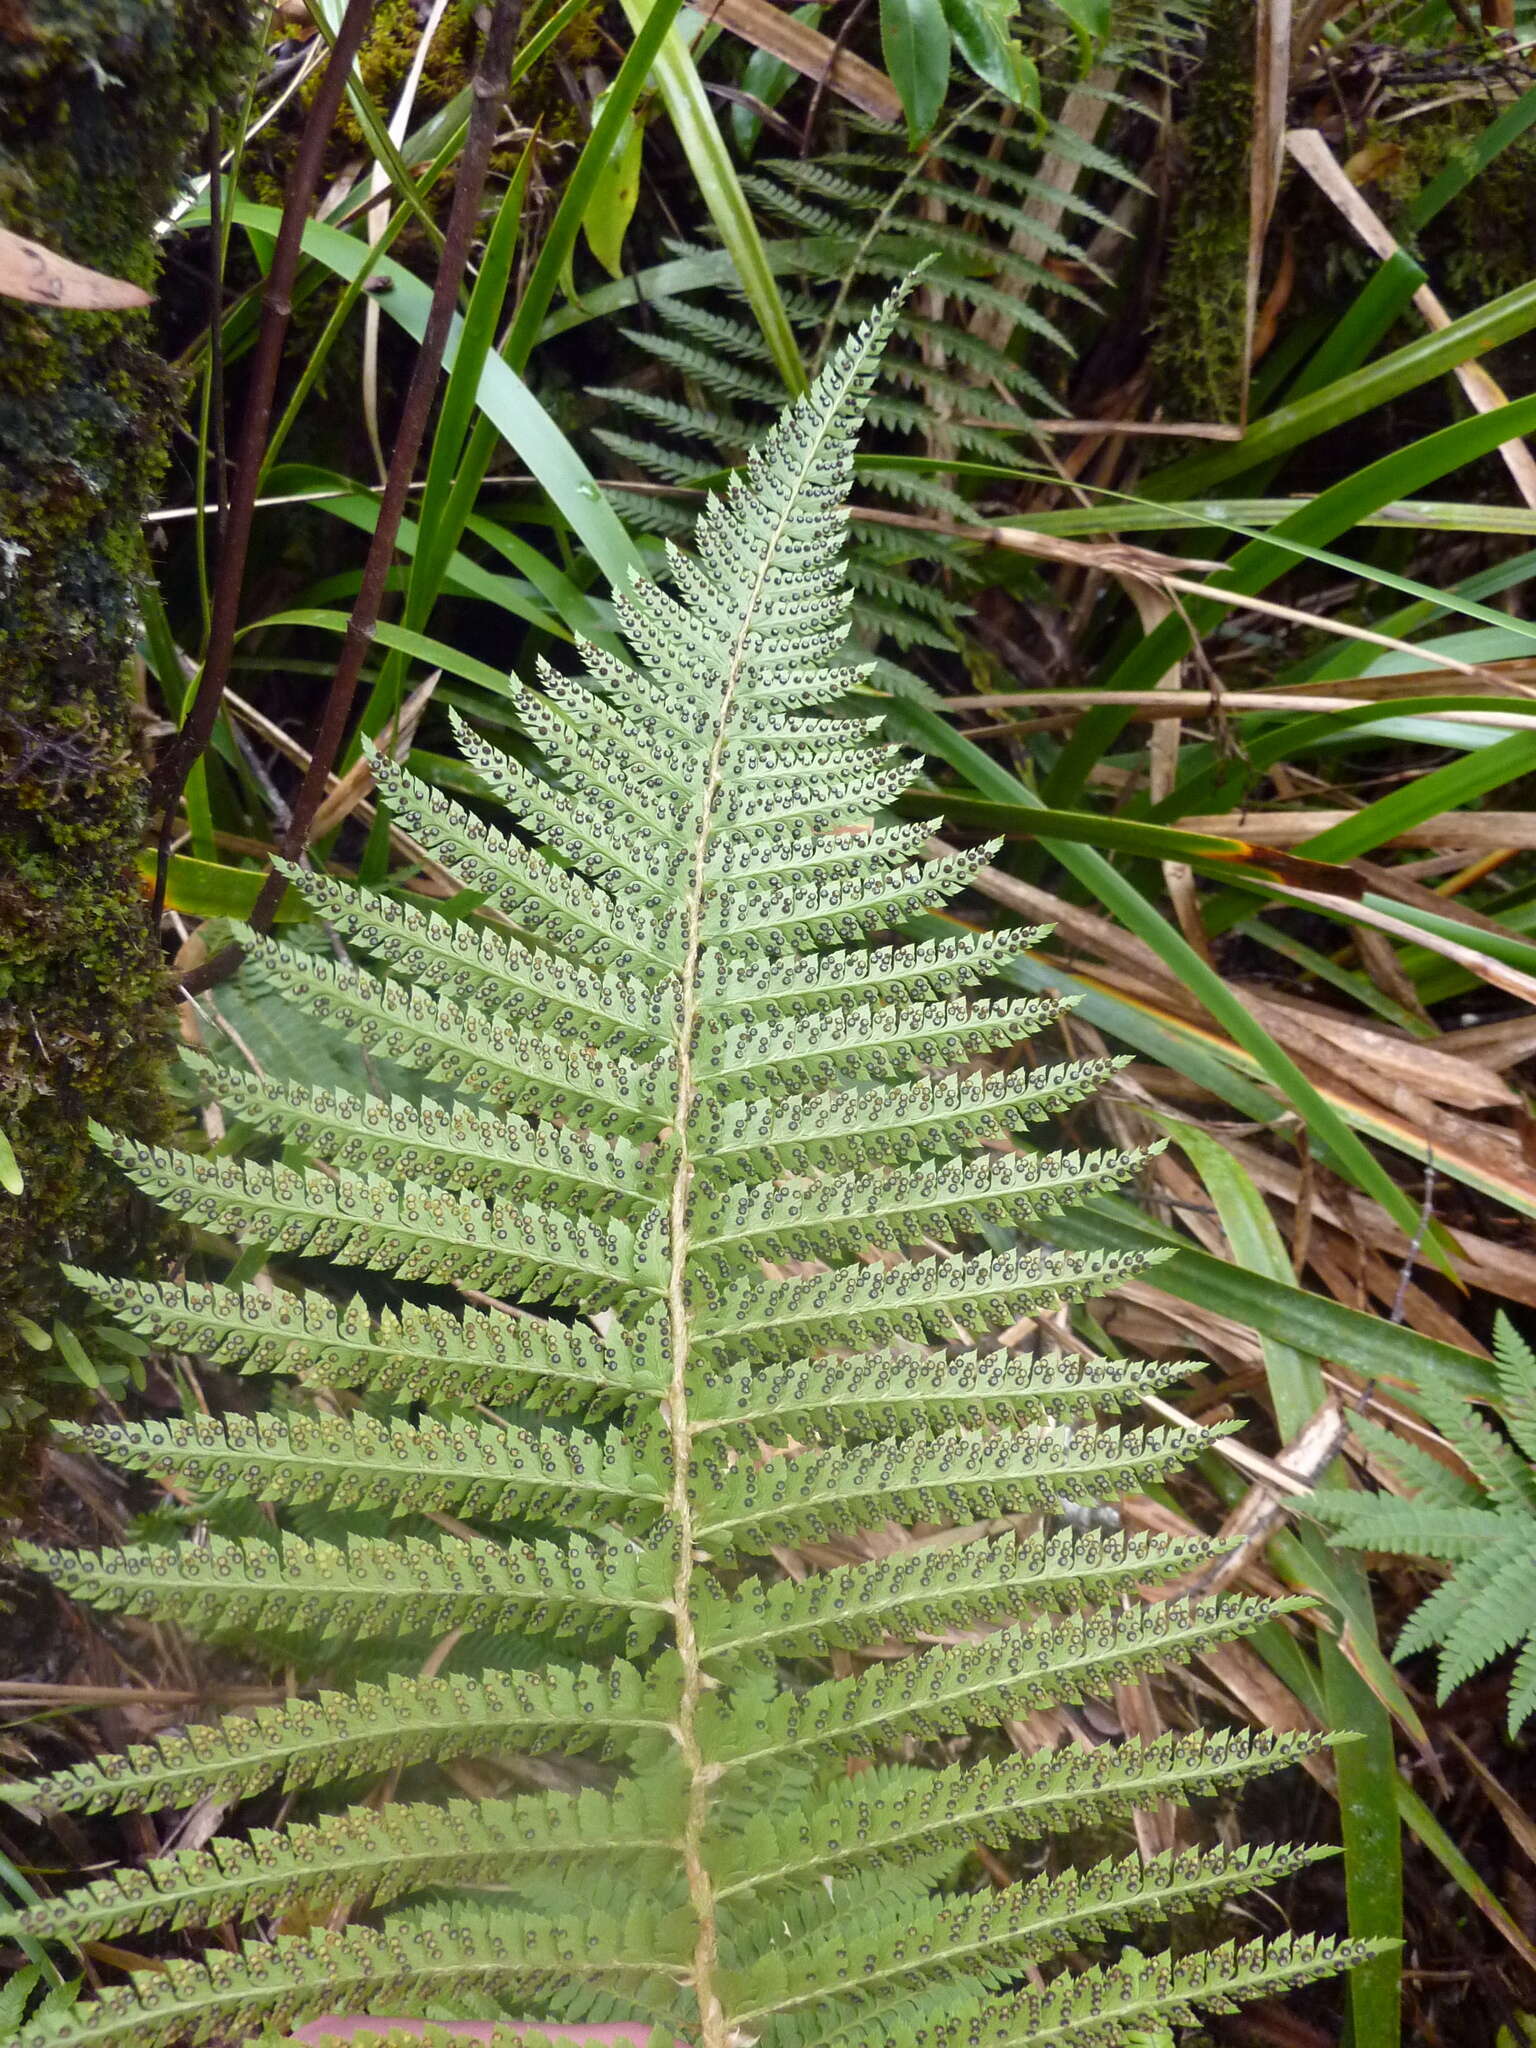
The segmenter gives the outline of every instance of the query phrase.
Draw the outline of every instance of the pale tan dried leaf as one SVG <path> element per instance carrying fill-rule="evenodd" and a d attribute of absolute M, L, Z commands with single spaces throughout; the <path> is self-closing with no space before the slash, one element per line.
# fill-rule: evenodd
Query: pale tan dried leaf
<path fill-rule="evenodd" d="M 0 296 L 43 306 L 100 312 L 143 308 L 151 303 L 151 295 L 140 287 L 86 267 L 6 228 L 0 228 Z"/>

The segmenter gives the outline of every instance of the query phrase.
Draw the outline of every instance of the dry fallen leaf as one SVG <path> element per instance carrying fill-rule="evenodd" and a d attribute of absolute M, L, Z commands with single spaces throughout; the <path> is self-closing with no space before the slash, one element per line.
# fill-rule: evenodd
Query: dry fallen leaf
<path fill-rule="evenodd" d="M 150 305 L 150 294 L 133 284 L 87 268 L 9 230 L 0 227 L 0 296 L 42 305 L 96 311 L 121 310 Z"/>

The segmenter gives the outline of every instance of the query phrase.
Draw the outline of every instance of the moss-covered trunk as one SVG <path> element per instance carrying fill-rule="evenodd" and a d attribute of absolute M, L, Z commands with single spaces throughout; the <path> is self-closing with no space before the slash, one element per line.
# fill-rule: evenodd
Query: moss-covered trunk
<path fill-rule="evenodd" d="M 1250 181 L 1254 132 L 1255 0 L 1214 0 L 1206 14 L 1204 43 L 1188 110 L 1177 137 L 1180 195 L 1174 217 L 1167 266 L 1160 289 L 1152 363 L 1164 412 L 1176 419 L 1233 424 L 1241 417 L 1246 373 Z"/>
<path fill-rule="evenodd" d="M 0 298 L 0 1120 L 26 1179 L 21 1197 L 0 1193 L 0 1403 L 24 1414 L 39 1362 L 12 1318 L 49 1322 L 60 1293 L 60 1258 L 121 1260 L 131 1249 L 124 1191 L 95 1162 L 85 1126 L 91 1117 L 142 1132 L 157 1126 L 168 1014 L 161 969 L 133 859 L 143 831 L 144 777 L 135 736 L 128 659 L 144 559 L 140 520 L 161 475 L 177 384 L 151 349 L 148 315 L 54 310 Z M 224 88 L 251 45 L 252 10 L 244 0 L 0 0 L 0 224 L 96 270 L 151 286 L 156 269 L 152 233 L 211 94 Z"/>

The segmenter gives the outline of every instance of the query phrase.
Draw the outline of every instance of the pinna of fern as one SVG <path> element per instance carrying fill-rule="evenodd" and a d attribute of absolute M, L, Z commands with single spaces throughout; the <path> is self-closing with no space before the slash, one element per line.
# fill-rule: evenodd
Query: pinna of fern
<path fill-rule="evenodd" d="M 1447 1578 L 1411 1614 L 1394 1647 L 1398 1658 L 1438 1649 L 1438 1698 L 1443 1702 L 1455 1688 L 1511 1650 L 1517 1650 L 1509 1692 L 1508 1727 L 1515 1736 L 1536 1710 L 1536 1365 L 1536 1354 L 1501 1310 L 1496 1320 L 1493 1351 L 1502 1427 L 1459 1396 L 1428 1380 L 1420 1390 L 1421 1409 L 1465 1469 L 1459 1470 L 1363 1416 L 1352 1421 L 1355 1436 L 1378 1464 L 1407 1490 L 1407 1497 L 1356 1492 L 1319 1493 L 1296 1503 L 1298 1509 L 1326 1525 L 1335 1541 L 1354 1548 L 1429 1559 L 1448 1566 Z"/>
<path fill-rule="evenodd" d="M 983 855 L 924 865 L 920 833 L 881 822 L 908 769 L 859 711 L 840 561 L 854 432 L 899 296 L 842 347 L 671 561 L 672 590 L 639 582 L 616 602 L 635 665 L 590 648 L 581 681 L 547 671 L 523 699 L 548 775 L 460 739 L 517 829 L 503 829 L 380 761 L 384 793 L 413 836 L 486 903 L 474 924 L 303 875 L 318 911 L 374 971 L 251 941 L 271 987 L 428 1086 L 420 1103 L 244 1079 L 224 1084 L 233 1113 L 280 1144 L 267 1163 L 104 1142 L 139 1186 L 215 1231 L 335 1269 L 314 1290 L 82 1280 L 155 1341 L 296 1385 L 266 1413 L 64 1428 L 65 1439 L 167 1480 L 209 1510 L 209 1532 L 177 1545 L 31 1554 L 79 1598 L 221 1641 L 369 1640 L 395 1667 L 4 1789 L 11 1802 L 85 1812 L 300 1794 L 286 1823 L 119 1871 L 14 1916 L 35 1939 L 112 1941 L 175 1928 L 244 1931 L 28 2024 L 25 2048 L 230 2042 L 338 2012 L 651 2024 L 691 2048 L 1099 2048 L 1336 1970 L 1367 1951 L 1308 1936 L 1182 1952 L 1159 1929 L 1291 1873 L 1316 1852 L 1276 1846 L 1063 1860 L 997 1892 L 965 1884 L 974 1845 L 1051 1844 L 1293 1763 L 1308 1737 L 1221 1732 L 928 1768 L 924 1749 L 1179 1662 L 1249 1630 L 1274 1609 L 1239 1598 L 1137 1597 L 1208 1562 L 1214 1546 L 1086 1527 L 1060 1511 L 1151 1485 L 1202 1445 L 1206 1432 L 1102 1426 L 1178 1367 L 1021 1353 L 984 1335 L 1111 1286 L 1136 1260 L 1029 1248 L 1029 1220 L 1134 1174 L 1135 1158 L 1038 1152 L 1022 1134 L 1090 1089 L 1103 1069 L 995 1063 L 1064 1006 L 977 995 L 1007 941 L 981 932 L 903 944 L 902 924 L 962 887 Z M 444 1797 L 436 1767 L 537 1754 L 580 1762 L 577 1788 L 506 1793 Z M 889 1557 L 784 1579 L 774 1555 L 894 1520 L 950 1532 Z M 257 1533 L 216 1533 L 238 1501 L 269 1504 Z"/>

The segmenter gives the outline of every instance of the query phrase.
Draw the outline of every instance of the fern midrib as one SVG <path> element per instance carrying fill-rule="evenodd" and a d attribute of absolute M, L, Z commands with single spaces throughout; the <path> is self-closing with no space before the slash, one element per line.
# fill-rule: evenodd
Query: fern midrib
<path fill-rule="evenodd" d="M 705 940 L 704 920 L 712 824 L 721 789 L 725 754 L 744 669 L 748 638 L 753 633 L 772 565 L 825 438 L 826 426 L 809 436 L 792 489 L 784 492 L 769 544 L 762 549 L 725 674 L 714 741 L 706 769 L 688 889 L 683 956 L 679 974 L 677 1089 L 673 1126 L 676 1163 L 669 1205 L 670 1266 L 666 1294 L 672 1359 L 666 1408 L 673 1462 L 672 1512 L 677 1550 L 673 1600 L 674 1639 L 681 1669 L 677 1740 L 688 1775 L 683 1842 L 685 1874 L 697 1926 L 692 1980 L 701 2023 L 700 2048 L 730 2048 L 730 2035 L 715 1983 L 719 1960 L 717 1903 L 713 1880 L 702 1855 L 712 1786 L 724 1772 L 704 1759 L 696 1734 L 699 1707 L 708 1683 L 693 1615 L 694 1520 L 690 1481 L 694 1429 L 689 1411 L 688 1384 L 692 1332 L 688 1298 L 689 1212 L 694 1166 L 689 1147 L 689 1121 L 694 1099 L 693 1054 L 699 1015 L 699 980 Z"/>
<path fill-rule="evenodd" d="M 669 1207 L 670 1263 L 667 1299 L 673 1365 L 667 1400 L 673 1466 L 672 1511 L 677 1549 L 673 1602 L 674 1637 L 681 1673 L 677 1740 L 689 1776 L 682 1849 L 690 1902 L 697 1920 L 692 1980 L 702 2028 L 700 2048 L 729 2048 L 728 2028 L 715 1985 L 718 1962 L 718 1921 L 713 1880 L 702 1855 L 714 1773 L 698 1747 L 697 1718 L 706 1680 L 693 1617 L 694 1519 L 691 1492 L 692 1427 L 688 1401 L 691 1330 L 687 1282 L 690 1239 L 688 1218 L 694 1167 L 689 1148 L 689 1120 L 694 1099 L 693 1052 L 699 1012 L 698 981 L 704 941 L 704 916 L 711 828 L 722 782 L 725 752 L 744 667 L 746 647 L 775 555 L 797 494 L 788 493 L 769 548 L 763 550 L 727 670 L 714 741 L 706 772 L 687 900 L 684 953 L 679 975 L 677 1090 L 673 1126 L 676 1163 Z M 801 480 L 805 478 L 820 437 L 813 437 L 801 467 Z"/>

